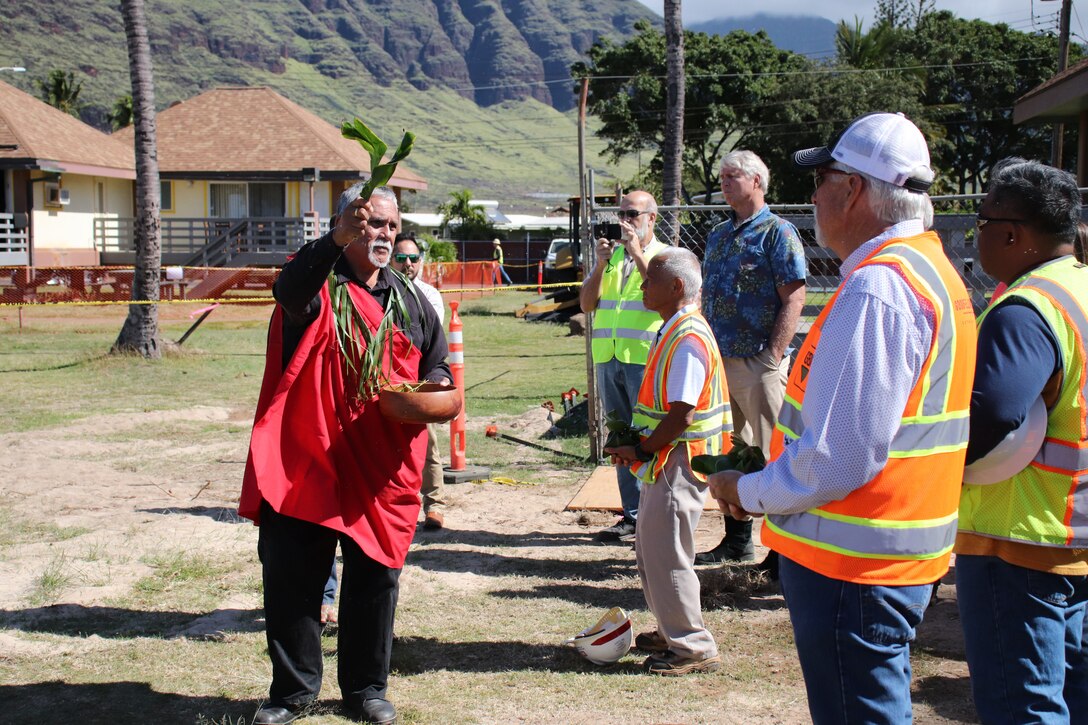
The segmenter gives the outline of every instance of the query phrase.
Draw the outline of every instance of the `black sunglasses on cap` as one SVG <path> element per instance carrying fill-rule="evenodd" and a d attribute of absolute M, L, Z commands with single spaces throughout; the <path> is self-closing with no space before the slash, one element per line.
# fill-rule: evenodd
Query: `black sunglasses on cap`
<path fill-rule="evenodd" d="M 415 254 L 402 253 L 398 253 L 394 255 L 394 260 L 399 263 L 404 263 L 410 261 L 414 263 L 419 261 L 421 255 L 417 253 Z"/>

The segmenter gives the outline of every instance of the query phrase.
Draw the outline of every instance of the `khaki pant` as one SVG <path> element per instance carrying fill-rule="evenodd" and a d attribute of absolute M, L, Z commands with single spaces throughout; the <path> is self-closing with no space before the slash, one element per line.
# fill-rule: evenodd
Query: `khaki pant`
<path fill-rule="evenodd" d="M 659 632 L 664 636 L 671 651 L 679 656 L 702 658 L 716 656 L 718 652 L 713 636 L 704 626 L 700 603 L 700 584 L 693 567 L 695 531 L 701 516 L 707 495 L 707 486 L 695 478 L 688 463 L 686 447 L 681 446 L 672 452 L 664 469 L 653 484 L 642 484 L 635 546 L 637 565 L 648 607 L 656 618 Z"/>
<path fill-rule="evenodd" d="M 755 355 L 744 358 L 722 358 L 729 391 L 734 430 L 746 444 L 758 446 L 768 457 L 771 438 L 784 397 L 790 362 L 789 356 L 775 362 L 772 358 L 768 347 Z"/>
<path fill-rule="evenodd" d="M 438 439 L 441 429 L 438 424 L 427 424 L 428 443 L 424 468 L 422 474 L 422 484 L 420 494 L 424 512 L 444 510 L 445 506 L 443 495 L 443 480 L 444 474 Z"/>

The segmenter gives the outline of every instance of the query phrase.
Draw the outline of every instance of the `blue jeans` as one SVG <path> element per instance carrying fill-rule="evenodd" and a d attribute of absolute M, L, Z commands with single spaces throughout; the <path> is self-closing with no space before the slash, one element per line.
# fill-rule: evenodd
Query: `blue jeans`
<path fill-rule="evenodd" d="M 631 420 L 644 370 L 644 365 L 625 363 L 613 358 L 607 362 L 596 365 L 597 390 L 600 397 L 602 412 L 606 414 L 611 411 L 615 411 L 626 420 Z M 624 517 L 633 521 L 637 519 L 641 482 L 631 472 L 628 466 L 618 465 L 616 468 L 622 508 Z"/>
<path fill-rule="evenodd" d="M 1088 602 L 1088 576 L 1064 576 L 1023 568 L 989 556 L 957 555 L 955 568 L 957 593 L 974 700 L 980 720 L 985 723 L 1065 723 L 1088 716 L 1088 633 L 1086 629 Z"/>
<path fill-rule="evenodd" d="M 788 606 L 808 697 L 809 710 L 814 723 L 909 723 L 912 719 L 910 688 L 911 678 L 910 647 L 931 595 L 932 585 L 902 586 L 862 585 L 829 578 L 782 556 L 780 562 L 780 583 Z"/>

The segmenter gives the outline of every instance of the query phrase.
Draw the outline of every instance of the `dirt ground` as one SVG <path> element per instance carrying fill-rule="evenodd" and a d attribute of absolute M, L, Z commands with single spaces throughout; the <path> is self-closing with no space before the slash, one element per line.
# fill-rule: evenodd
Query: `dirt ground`
<path fill-rule="evenodd" d="M 164 551 L 198 552 L 209 557 L 252 562 L 248 576 L 257 576 L 255 557 L 256 528 L 237 520 L 235 509 L 245 455 L 251 410 L 201 407 L 169 412 L 141 412 L 86 418 L 74 424 L 0 436 L 0 496 L 10 521 L 38 522 L 50 529 L 6 544 L 0 563 L 0 660 L 69 658 L 121 645 L 87 631 L 78 636 L 43 636 L 65 630 L 51 623 L 95 610 L 107 618 L 112 603 L 131 594 L 132 586 L 155 569 L 149 559 Z M 562 599 L 584 608 L 584 627 L 613 603 L 635 611 L 639 629 L 652 625 L 639 591 L 630 547 L 596 545 L 592 535 L 614 519 L 606 512 L 568 512 L 563 509 L 588 473 L 547 469 L 531 451 L 525 454 L 525 480 L 538 485 L 464 484 L 448 487 L 447 530 L 418 535 L 403 575 L 398 630 L 400 653 L 395 653 L 391 697 L 408 712 L 410 722 L 447 722 L 428 702 L 436 685 L 458 689 L 479 669 L 469 660 L 510 654 L 484 648 L 467 654 L 452 641 L 427 654 L 424 645 L 441 639 L 429 601 L 450 601 L 448 616 L 472 618 L 473 596 L 504 590 L 524 597 L 495 621 L 503 645 L 516 650 L 518 638 L 558 668 L 584 678 L 599 674 L 562 646 L 560 624 L 533 626 L 533 597 Z M 718 639 L 727 663 L 723 673 L 683 684 L 648 682 L 633 654 L 616 673 L 621 689 L 670 687 L 671 706 L 616 706 L 565 699 L 519 706 L 516 697 L 479 706 L 453 705 L 448 722 L 807 722 L 804 689 L 789 640 L 788 613 L 774 590 L 750 599 L 715 590 L 716 569 L 702 571 L 708 623 Z M 915 720 L 921 723 L 974 721 L 953 587 L 943 585 L 938 602 L 928 612 L 915 649 Z M 223 640 L 238 636 L 263 632 L 258 593 L 236 591 L 199 611 L 156 619 L 165 640 Z M 268 683 L 259 672 L 241 685 L 232 685 L 231 672 L 203 672 L 209 696 L 225 689 L 225 701 L 242 700 L 233 715 L 240 716 Z M 504 424 L 517 435 L 534 436 L 548 426 L 540 410 Z M 717 543 L 721 533 L 720 517 L 708 513 L 697 531 L 700 551 Z M 61 584 L 47 602 L 30 603 L 44 573 L 56 568 Z M 22 696 L 54 701 L 63 690 L 30 688 Z M 523 688 L 579 685 L 538 683 L 539 668 L 533 665 Z M 760 630 L 782 632 L 782 646 L 761 645 Z M 328 697 L 335 698 L 335 670 L 325 673 Z M 210 429 L 229 431 L 213 438 L 183 433 Z M 416 665 L 416 656 L 440 660 Z M 52 536 L 54 527 L 71 535 Z"/>

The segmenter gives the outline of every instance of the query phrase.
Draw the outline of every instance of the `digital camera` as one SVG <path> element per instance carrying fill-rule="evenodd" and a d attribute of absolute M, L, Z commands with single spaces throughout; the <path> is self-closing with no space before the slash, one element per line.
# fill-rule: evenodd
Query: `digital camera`
<path fill-rule="evenodd" d="M 596 239 L 604 238 L 613 241 L 619 241 L 622 237 L 622 231 L 618 222 L 600 222 L 593 225 L 593 238 Z"/>

